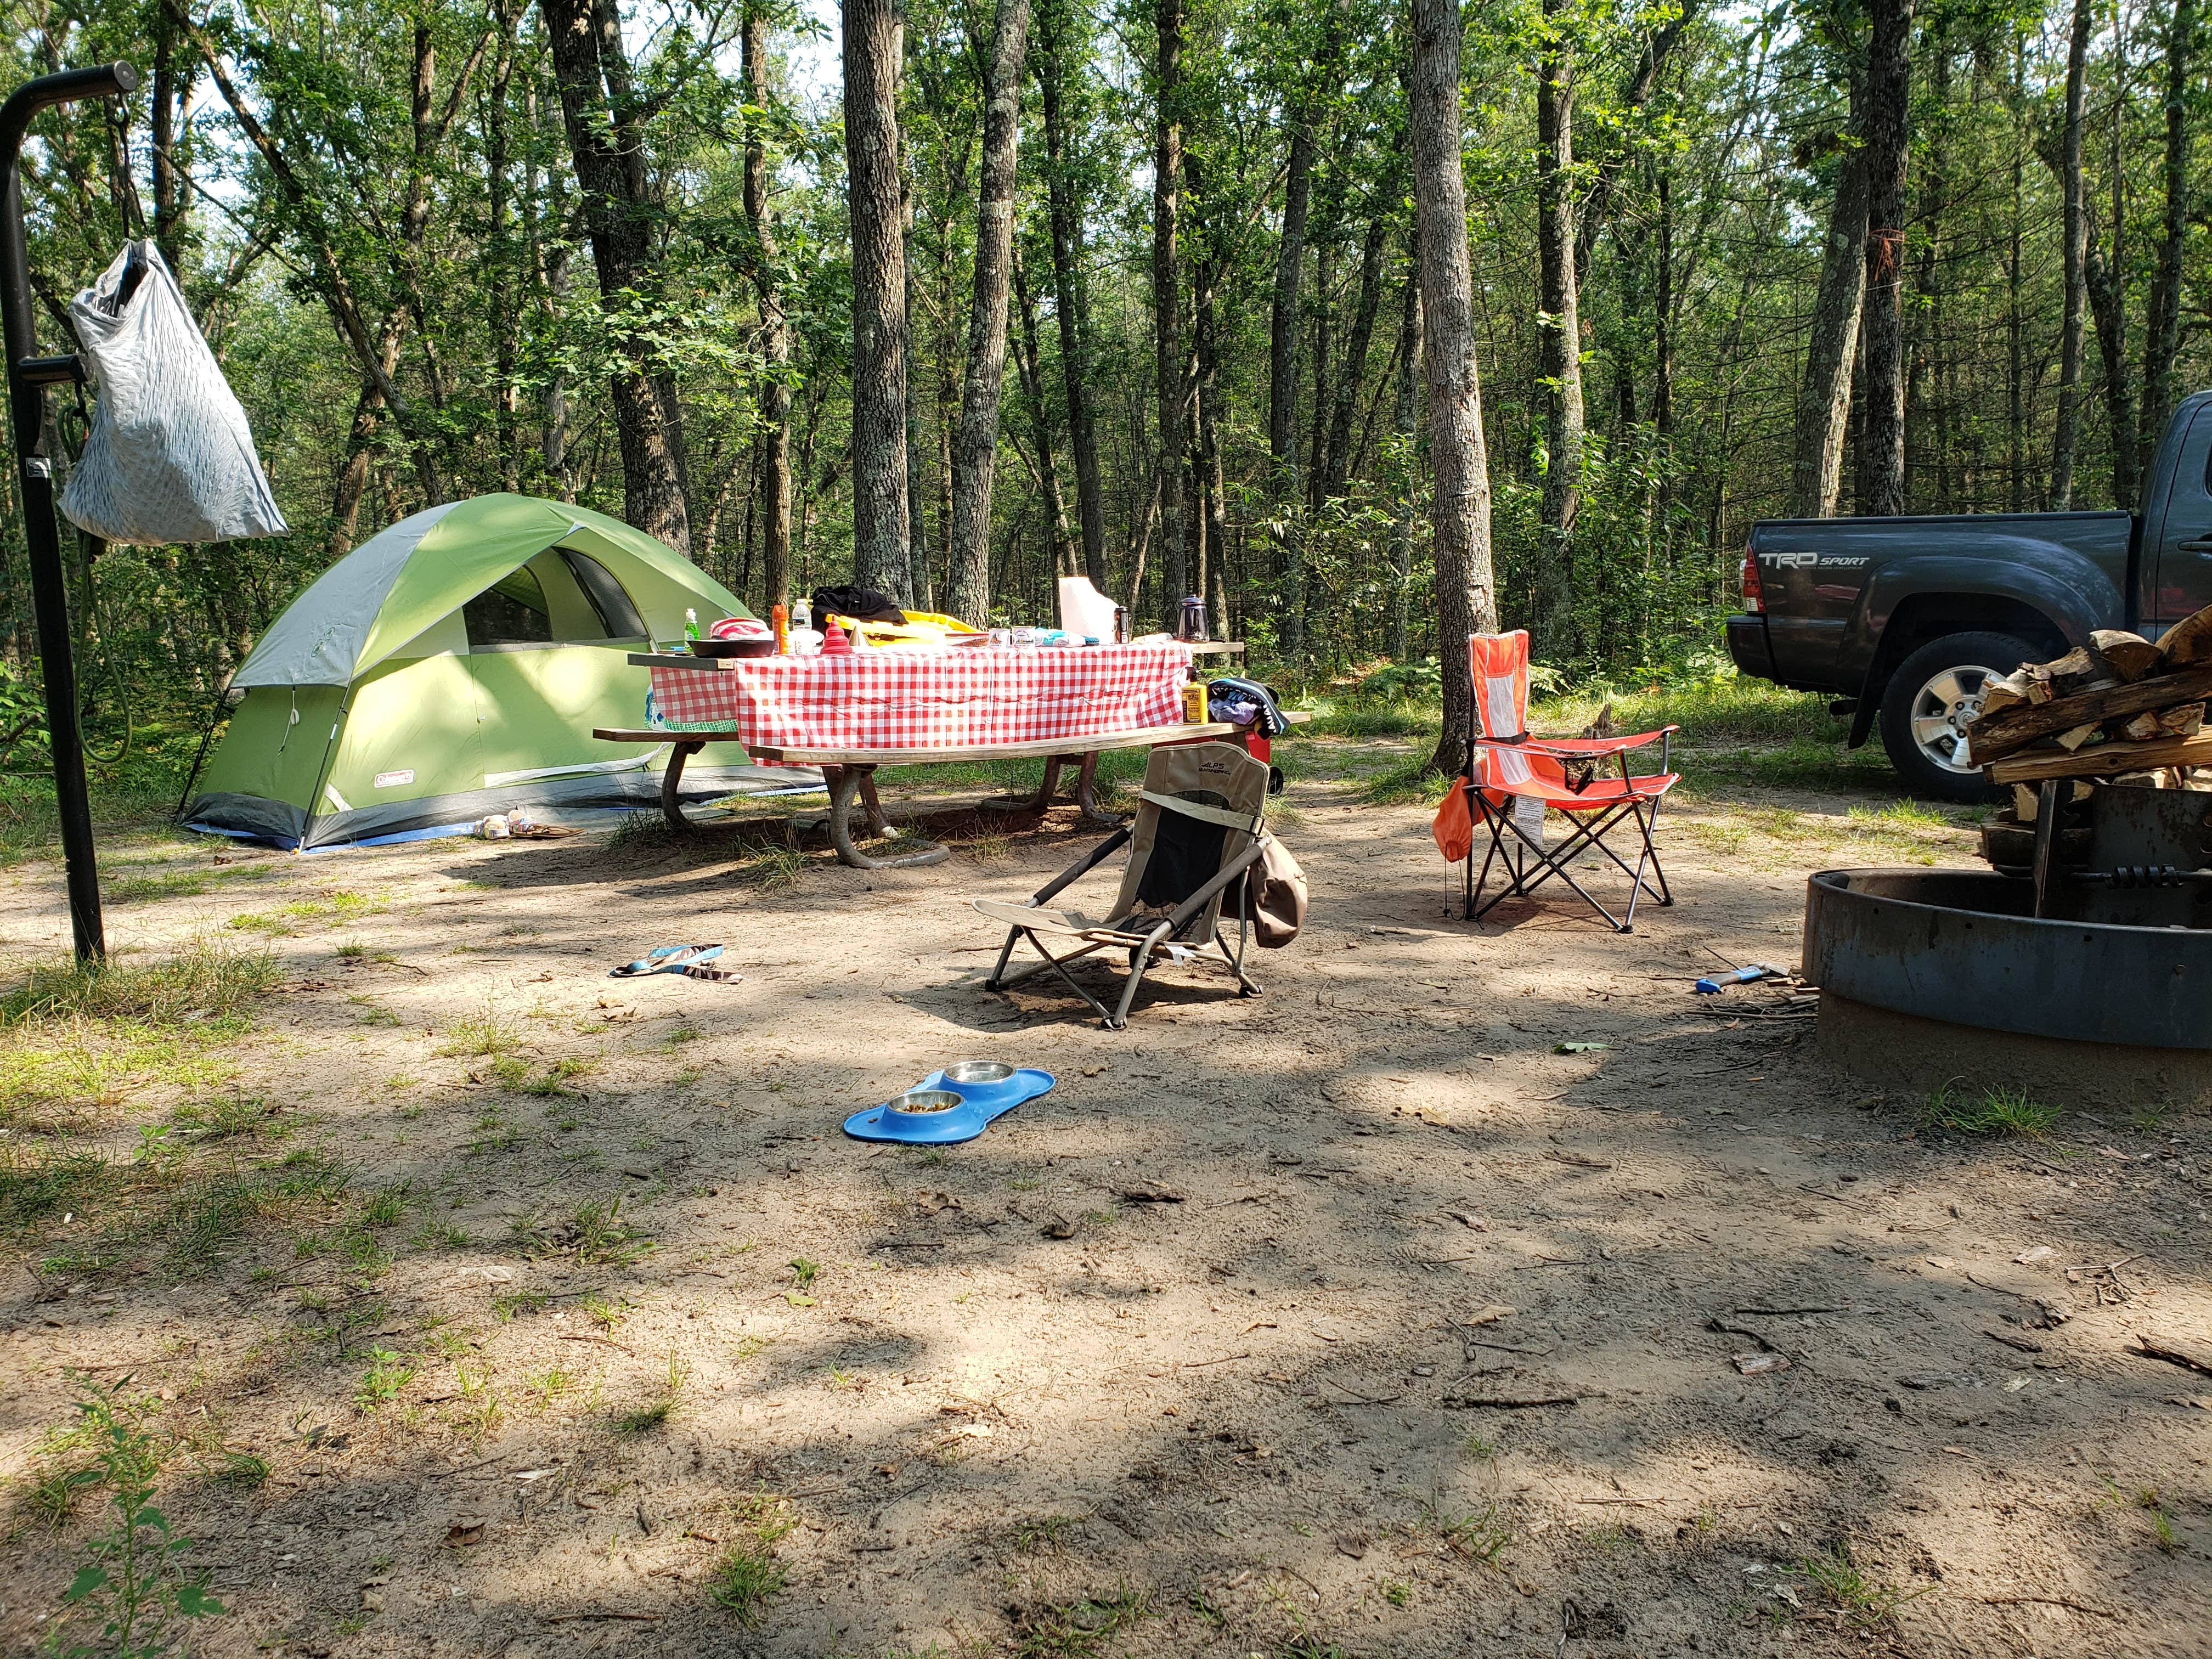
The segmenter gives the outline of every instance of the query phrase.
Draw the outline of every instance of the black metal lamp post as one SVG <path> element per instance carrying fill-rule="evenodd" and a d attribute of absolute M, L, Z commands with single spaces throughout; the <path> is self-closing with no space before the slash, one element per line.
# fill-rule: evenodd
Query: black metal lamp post
<path fill-rule="evenodd" d="M 7 382 L 24 516 L 76 956 L 83 963 L 102 961 L 106 953 L 94 840 L 83 760 L 64 580 L 54 504 L 52 459 L 43 449 L 46 386 L 81 379 L 82 368 L 75 356 L 37 358 L 18 158 L 31 119 L 46 106 L 91 98 L 130 94 L 140 82 L 133 65 L 121 63 L 40 76 L 19 88 L 0 107 L 0 319 L 3 319 Z"/>

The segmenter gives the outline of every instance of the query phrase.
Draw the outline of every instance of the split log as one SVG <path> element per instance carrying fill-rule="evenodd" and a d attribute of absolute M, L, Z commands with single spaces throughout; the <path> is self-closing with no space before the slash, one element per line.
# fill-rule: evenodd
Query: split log
<path fill-rule="evenodd" d="M 2055 740 L 2060 747 L 2070 752 L 2078 750 L 2093 738 L 2102 736 L 2102 729 L 2099 723 L 2092 721 L 2071 728 L 2057 735 Z"/>
<path fill-rule="evenodd" d="M 2212 661 L 2212 606 L 2208 606 L 2168 629 L 2159 641 L 2161 656 L 2167 668 L 2191 665 Z"/>
<path fill-rule="evenodd" d="M 2058 694 L 2064 695 L 2082 688 L 2097 674 L 2097 663 L 2086 648 L 2076 647 L 2060 658 L 2045 664 L 2034 665 L 2031 671 L 2036 678 L 2050 680 Z"/>
<path fill-rule="evenodd" d="M 2156 717 L 2163 733 L 2169 736 L 2190 736 L 2199 731 L 2203 726 L 2207 707 L 2205 702 L 2197 702 L 2166 709 Z"/>
<path fill-rule="evenodd" d="M 2148 741 L 2166 734 L 2162 732 L 2160 714 L 2154 711 L 2145 711 L 2119 723 L 2118 736 L 2130 742 Z"/>
<path fill-rule="evenodd" d="M 2093 652 L 2112 674 L 2124 682 L 2132 683 L 2153 672 L 2161 664 L 2162 653 L 2159 647 L 2137 634 L 2125 630 L 2105 629 L 2093 631 L 2089 641 Z"/>
<path fill-rule="evenodd" d="M 2167 765 L 2212 764 L 2212 732 L 2200 732 L 2193 736 L 2160 738 L 2142 744 L 2106 744 L 2074 753 L 2040 751 L 2014 756 L 1988 765 L 1984 774 L 1996 785 L 2037 782 L 2045 779 L 2104 776 Z"/>
<path fill-rule="evenodd" d="M 1998 760 L 2036 740 L 2081 726 L 2131 716 L 2139 713 L 2183 705 L 2212 696 L 2212 665 L 2008 708 L 1994 714 L 1985 712 L 1966 727 L 1972 758 L 1979 764 Z"/>
<path fill-rule="evenodd" d="M 2028 703 L 2031 681 L 2024 675 L 2016 672 L 2008 675 L 1991 675 L 1984 681 L 1981 696 L 1980 716 L 1984 718 Z"/>

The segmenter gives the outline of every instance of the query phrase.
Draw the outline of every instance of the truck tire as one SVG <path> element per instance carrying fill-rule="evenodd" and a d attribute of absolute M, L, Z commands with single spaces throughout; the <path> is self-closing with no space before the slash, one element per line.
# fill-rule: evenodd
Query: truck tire
<path fill-rule="evenodd" d="M 1990 630 L 1947 635 L 1920 647 L 1895 668 L 1884 690 L 1879 714 L 1882 741 L 1894 767 L 1915 795 L 1955 802 L 1978 802 L 1997 798 L 1978 769 L 1960 763 L 1960 722 L 1978 708 L 1983 681 L 2039 657 L 2036 648 L 2014 636 Z"/>

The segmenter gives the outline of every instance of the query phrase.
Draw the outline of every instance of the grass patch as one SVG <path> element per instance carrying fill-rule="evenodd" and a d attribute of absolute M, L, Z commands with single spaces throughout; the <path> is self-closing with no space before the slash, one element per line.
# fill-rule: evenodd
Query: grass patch
<path fill-rule="evenodd" d="M 1855 1563 L 1847 1547 L 1840 1545 L 1824 1555 L 1802 1558 L 1796 1571 L 1832 1600 L 1848 1624 L 1869 1631 L 1893 1621 L 1897 1607 L 1927 1591 L 1906 1592 L 1869 1578 Z"/>
<path fill-rule="evenodd" d="M 210 1051 L 246 1028 L 251 1003 L 278 982 L 281 968 L 265 951 L 245 950 L 219 938 L 206 938 L 157 963 L 39 968 L 0 996 L 0 1116 L 14 1103 L 40 1099 L 109 1104 L 133 1088 L 157 1082 L 187 1087 L 221 1082 L 232 1068 Z"/>
<path fill-rule="evenodd" d="M 776 843 L 761 848 L 743 866 L 741 873 L 744 878 L 763 891 L 783 891 L 797 885 L 806 871 L 809 861 L 804 851 Z"/>
<path fill-rule="evenodd" d="M 317 896 L 292 901 L 270 911 L 246 913 L 232 917 L 227 926 L 234 930 L 258 932 L 276 935 L 289 934 L 297 931 L 295 924 L 320 921 L 333 927 L 386 908 L 383 902 L 369 896 L 340 890 L 330 890 Z"/>
<path fill-rule="evenodd" d="M 360 1410 L 372 1414 L 383 1406 L 394 1401 L 416 1373 L 398 1352 L 378 1348 L 371 1352 L 370 1363 L 356 1391 L 355 1403 Z"/>
<path fill-rule="evenodd" d="M 732 1544 L 716 1564 L 707 1583 L 710 1599 L 746 1628 L 757 1625 L 767 1603 L 783 1590 L 788 1571 L 775 1555 L 775 1545 L 796 1527 L 796 1516 L 789 1499 L 763 1492 L 734 1504 L 735 1519 L 744 1535 Z"/>
<path fill-rule="evenodd" d="M 1866 824 L 1887 829 L 1951 830 L 1961 827 L 1940 809 L 1922 805 L 1909 797 L 1879 805 L 1859 803 L 1848 807 L 1846 817 L 1856 824 Z"/>
<path fill-rule="evenodd" d="M 663 1385 L 645 1405 L 615 1417 L 612 1425 L 617 1434 L 626 1437 L 637 1437 L 663 1427 L 678 1408 L 689 1377 L 689 1369 L 678 1356 L 671 1353 Z"/>
<path fill-rule="evenodd" d="M 1153 1615 L 1149 1594 L 1123 1587 L 1110 1597 L 1044 1603 L 1017 1612 L 1014 1620 L 1019 1659 L 1059 1659 L 1099 1654 L 1109 1639 Z"/>
<path fill-rule="evenodd" d="M 2020 1089 L 2006 1086 L 1989 1088 L 1976 1094 L 1954 1091 L 1948 1084 L 1925 1098 L 1919 1115 L 1924 1127 L 1966 1135 L 2043 1137 L 2057 1124 L 2061 1110 L 2034 1101 Z"/>
<path fill-rule="evenodd" d="M 488 1003 L 481 1013 L 459 1018 L 447 1028 L 445 1041 L 434 1052 L 447 1057 L 495 1056 L 512 1054 L 522 1046 L 523 1033 L 515 1021 Z"/>
<path fill-rule="evenodd" d="M 566 1218 L 547 1224 L 519 1218 L 513 1224 L 516 1233 L 526 1239 L 526 1253 L 535 1258 L 573 1254 L 580 1265 L 631 1266 L 654 1248 L 654 1241 L 618 1219 L 622 1200 L 618 1198 L 582 1204 Z"/>

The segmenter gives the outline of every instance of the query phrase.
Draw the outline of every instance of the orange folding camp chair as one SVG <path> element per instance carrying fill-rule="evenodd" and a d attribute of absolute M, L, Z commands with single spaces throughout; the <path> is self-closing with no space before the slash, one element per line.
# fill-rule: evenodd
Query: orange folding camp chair
<path fill-rule="evenodd" d="M 1478 874 L 1471 843 L 1465 863 L 1464 917 L 1476 921 L 1508 896 L 1527 896 L 1554 876 L 1562 880 L 1620 933 L 1632 933 L 1636 906 L 1644 896 L 1666 907 L 1673 903 L 1656 847 L 1655 833 L 1661 802 L 1680 779 L 1671 769 L 1672 726 L 1630 736 L 1539 740 L 1528 737 L 1528 635 L 1520 629 L 1506 635 L 1470 636 L 1469 648 L 1480 731 L 1468 738 L 1463 788 L 1470 818 L 1489 829 L 1490 842 Z M 1618 916 L 1577 878 L 1572 864 L 1593 848 L 1629 877 L 1632 884 L 1625 912 Z M 1607 836 L 1632 823 L 1641 843 L 1633 868 L 1607 841 Z M 1572 830 L 1557 848 L 1547 847 L 1542 817 L 1548 809 L 1568 814 Z M 1656 774 L 1632 774 L 1628 755 L 1656 741 L 1662 749 Z M 1483 899 L 1493 865 L 1508 878 L 1501 890 Z"/>

